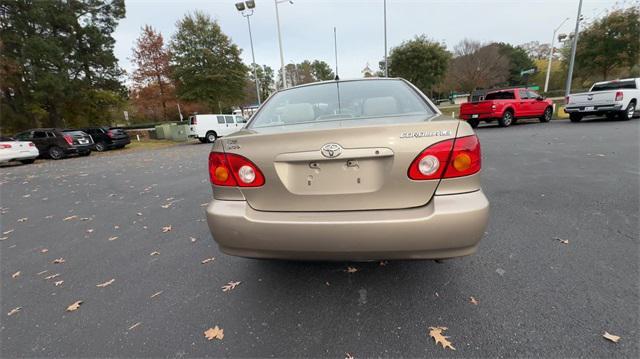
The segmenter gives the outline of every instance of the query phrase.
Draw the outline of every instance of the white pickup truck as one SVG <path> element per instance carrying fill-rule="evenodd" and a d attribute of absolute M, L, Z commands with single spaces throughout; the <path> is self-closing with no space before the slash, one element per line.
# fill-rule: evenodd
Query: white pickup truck
<path fill-rule="evenodd" d="M 571 94 L 566 98 L 566 105 L 565 110 L 570 116 L 571 122 L 579 122 L 583 117 L 593 115 L 605 115 L 610 119 L 617 117 L 624 120 L 631 119 L 636 112 L 640 99 L 640 78 L 625 79 L 599 82 L 595 83 L 588 92 L 583 93 Z"/>

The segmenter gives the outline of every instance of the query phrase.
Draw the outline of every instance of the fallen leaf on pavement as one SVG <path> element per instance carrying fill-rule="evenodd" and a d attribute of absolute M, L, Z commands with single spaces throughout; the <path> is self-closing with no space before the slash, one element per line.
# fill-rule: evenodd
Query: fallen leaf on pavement
<path fill-rule="evenodd" d="M 195 243 L 197 239 L 193 237 L 190 237 L 190 239 L 193 244 L 194 241 Z"/>
<path fill-rule="evenodd" d="M 41 275 L 48 272 L 48 270 L 44 270 L 40 272 L 35 275 Z"/>
<path fill-rule="evenodd" d="M 164 233 L 168 232 L 172 230 L 172 226 L 170 225 L 168 226 L 166 226 L 162 228 L 162 232 Z"/>
<path fill-rule="evenodd" d="M 20 222 L 25 222 L 29 219 L 25 217 L 26 218 L 21 218 L 16 221 Z"/>
<path fill-rule="evenodd" d="M 203 203 L 199 205 L 202 207 L 204 207 L 208 205 L 210 203 Z"/>
<path fill-rule="evenodd" d="M 22 308 L 23 307 L 18 307 L 14 308 L 6 314 L 9 316 L 11 316 L 19 312 Z"/>
<path fill-rule="evenodd" d="M 150 296 L 150 298 L 153 298 L 161 294 L 162 293 L 164 292 L 162 291 L 158 291 L 160 292 L 157 292 Z"/>
<path fill-rule="evenodd" d="M 153 251 L 155 252 L 152 252 L 148 255 L 152 256 L 156 256 L 160 254 L 158 251 Z"/>
<path fill-rule="evenodd" d="M 355 359 L 355 358 L 352 354 L 347 352 L 346 354 L 345 352 L 345 359 Z"/>
<path fill-rule="evenodd" d="M 44 249 L 41 249 L 40 253 L 47 253 L 49 250 L 46 248 L 42 248 Z"/>
<path fill-rule="evenodd" d="M 213 261 L 216 259 L 213 257 L 209 258 L 207 258 L 201 261 L 201 264 L 205 264 Z"/>
<path fill-rule="evenodd" d="M 222 329 L 217 326 L 213 327 L 215 328 L 210 328 L 204 332 L 204 336 L 209 340 L 217 339 L 222 340 L 224 336 L 223 329 Z"/>
<path fill-rule="evenodd" d="M 51 275 L 44 278 L 46 280 L 48 280 L 56 278 L 60 276 L 60 274 L 58 273 Z"/>
<path fill-rule="evenodd" d="M 0 237 L 0 241 L 3 241 L 9 238 L 6 236 L 2 237 Z"/>
<path fill-rule="evenodd" d="M 83 302 L 84 301 L 77 301 L 67 307 L 66 310 L 68 312 L 76 311 L 80 306 Z"/>
<path fill-rule="evenodd" d="M 89 233 L 90 233 L 94 232 L 94 229 L 87 229 L 86 232 Z"/>
<path fill-rule="evenodd" d="M 112 284 L 115 280 L 116 279 L 112 279 L 103 283 L 97 284 L 96 287 L 98 287 L 103 288 L 108 286 Z"/>
<path fill-rule="evenodd" d="M 63 221 L 67 221 L 72 220 L 78 218 L 78 216 L 77 215 L 73 215 L 68 217 L 67 217 L 63 219 Z"/>
<path fill-rule="evenodd" d="M 140 211 L 139 213 L 138 211 L 137 216 L 142 216 L 143 215 Z"/>
<path fill-rule="evenodd" d="M 231 291 L 232 290 L 241 283 L 240 281 L 236 282 L 231 281 L 222 287 L 223 292 Z"/>
<path fill-rule="evenodd" d="M 56 287 L 62 285 L 64 282 L 64 280 L 62 280 L 54 282 L 54 284 Z"/>
<path fill-rule="evenodd" d="M 118 236 L 114 236 L 107 239 L 110 241 L 113 241 L 119 238 Z"/>
<path fill-rule="evenodd" d="M 478 302 L 472 295 L 469 299 L 470 303 L 474 305 L 478 305 Z"/>
<path fill-rule="evenodd" d="M 345 271 L 345 272 L 350 273 L 354 273 L 359 271 L 359 269 L 354 267 L 349 266 Z"/>
<path fill-rule="evenodd" d="M 620 336 L 614 335 L 609 333 L 605 331 L 603 335 L 604 338 L 609 340 L 615 343 L 619 343 L 618 342 L 621 338 Z"/>
<path fill-rule="evenodd" d="M 438 326 L 439 327 L 429 327 L 429 331 L 428 335 L 433 338 L 434 338 L 436 345 L 440 343 L 444 349 L 449 348 L 452 350 L 456 350 L 452 345 L 452 343 L 446 338 L 450 338 L 448 337 L 443 335 L 443 332 L 447 330 L 447 328 Z"/>
<path fill-rule="evenodd" d="M 14 278 L 14 279 L 18 277 L 19 275 L 20 277 L 21 271 L 18 271 L 12 274 L 12 278 Z"/>
<path fill-rule="evenodd" d="M 166 209 L 170 207 L 171 205 L 171 203 L 167 203 L 169 204 L 161 205 L 162 208 Z"/>
<path fill-rule="evenodd" d="M 57 258 L 52 261 L 53 264 L 61 264 L 66 262 L 65 259 L 61 258 Z"/>
<path fill-rule="evenodd" d="M 141 323 L 142 322 L 138 322 L 132 325 L 132 326 L 128 328 L 128 331 L 130 331 L 135 328 L 139 326 Z"/>
<path fill-rule="evenodd" d="M 10 230 L 5 231 L 4 230 L 3 235 L 7 235 L 15 231 L 16 230 L 12 229 Z"/>

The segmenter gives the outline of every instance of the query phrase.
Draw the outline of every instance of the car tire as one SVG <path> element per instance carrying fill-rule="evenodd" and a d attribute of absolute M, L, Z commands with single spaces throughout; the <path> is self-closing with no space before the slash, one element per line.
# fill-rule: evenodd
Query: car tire
<path fill-rule="evenodd" d="M 101 141 L 95 144 L 95 147 L 96 151 L 101 152 L 106 151 L 107 149 L 107 147 L 105 143 Z"/>
<path fill-rule="evenodd" d="M 35 161 L 35 159 L 26 159 L 25 160 L 21 160 L 19 161 L 23 164 L 33 164 Z"/>
<path fill-rule="evenodd" d="M 538 119 L 540 119 L 540 122 L 545 123 L 550 122 L 550 119 L 551 121 L 553 115 L 553 111 L 552 107 L 547 107 L 544 112 L 542 116 Z"/>
<path fill-rule="evenodd" d="M 471 119 L 467 121 L 470 126 L 475 129 L 476 128 L 479 126 L 479 119 Z"/>
<path fill-rule="evenodd" d="M 63 149 L 57 146 L 53 146 L 48 149 L 48 154 L 50 158 L 54 160 L 58 160 L 64 158 L 64 153 Z"/>
<path fill-rule="evenodd" d="M 206 143 L 206 139 L 203 137 L 198 137 L 198 140 L 202 143 Z"/>
<path fill-rule="evenodd" d="M 570 117 L 570 121 L 576 123 L 581 121 L 582 119 L 582 114 L 572 113 L 568 116 Z"/>
<path fill-rule="evenodd" d="M 630 120 L 634 117 L 636 110 L 636 103 L 633 101 L 631 101 L 625 110 L 619 114 L 621 120 Z"/>
<path fill-rule="evenodd" d="M 82 152 L 78 154 L 83 157 L 88 156 L 91 154 L 91 151 L 86 151 L 88 152 Z"/>
<path fill-rule="evenodd" d="M 500 127 L 509 127 L 514 122 L 514 118 L 513 111 L 509 110 L 506 110 L 498 121 Z"/>
<path fill-rule="evenodd" d="M 205 139 L 206 143 L 213 143 L 217 138 L 216 132 L 210 131 L 206 133 Z"/>

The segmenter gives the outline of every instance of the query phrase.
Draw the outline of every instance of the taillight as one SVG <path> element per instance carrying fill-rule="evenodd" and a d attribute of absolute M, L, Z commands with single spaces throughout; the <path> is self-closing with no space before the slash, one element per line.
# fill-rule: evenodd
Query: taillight
<path fill-rule="evenodd" d="M 492 110 L 496 110 L 496 105 L 494 104 L 492 104 L 491 108 Z"/>
<path fill-rule="evenodd" d="M 69 145 L 73 145 L 73 140 L 72 136 L 68 135 L 65 135 L 63 136 L 66 141 Z"/>
<path fill-rule="evenodd" d="M 31 142 L 29 142 L 28 145 L 30 147 L 35 147 L 35 144 Z"/>
<path fill-rule="evenodd" d="M 209 156 L 209 171 L 211 183 L 215 185 L 222 186 L 256 187 L 261 186 L 265 183 L 264 176 L 257 166 L 245 157 L 235 154 L 228 154 L 217 152 L 211 152 Z"/>
<path fill-rule="evenodd" d="M 480 144 L 476 135 L 473 135 L 460 138 L 447 140 L 432 145 L 420 153 L 414 160 L 410 166 L 408 172 L 408 177 L 413 180 L 428 180 L 444 178 L 452 178 L 471 175 L 479 171 L 481 167 L 481 155 Z"/>
<path fill-rule="evenodd" d="M 110 130 L 108 131 L 106 132 L 108 133 L 106 133 L 109 138 L 113 138 L 114 137 L 114 133 Z"/>
<path fill-rule="evenodd" d="M 621 91 L 617 91 L 615 97 L 615 101 L 622 101 L 624 97 L 624 93 Z"/>
<path fill-rule="evenodd" d="M 191 125 L 197 125 L 197 118 L 193 117 L 195 118 L 192 118 L 191 123 Z"/>
<path fill-rule="evenodd" d="M 0 144 L 0 149 L 5 149 L 12 148 L 11 144 Z"/>

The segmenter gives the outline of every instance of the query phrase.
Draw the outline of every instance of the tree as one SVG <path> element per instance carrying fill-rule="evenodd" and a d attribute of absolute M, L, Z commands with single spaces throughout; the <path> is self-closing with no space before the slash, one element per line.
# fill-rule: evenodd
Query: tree
<path fill-rule="evenodd" d="M 446 86 L 449 90 L 462 90 L 466 92 L 470 92 L 478 88 L 488 88 L 504 82 L 509 78 L 509 59 L 499 51 L 498 45 L 484 45 L 479 42 L 465 39 L 454 47 L 454 57 L 452 61 L 445 80 Z"/>
<path fill-rule="evenodd" d="M 508 67 L 509 75 L 507 81 L 509 86 L 524 85 L 527 83 L 528 79 L 520 75 L 521 71 L 536 68 L 536 66 L 534 62 L 523 48 L 519 47 L 515 47 L 506 43 L 493 44 L 498 47 L 500 54 L 507 58 L 509 63 Z"/>
<path fill-rule="evenodd" d="M 125 17 L 124 0 L 86 1 L 73 0 L 56 1 L 11 0 L 0 3 L 0 35 L 2 50 L 0 54 L 0 65 L 2 81 L 0 85 L 0 110 L 3 130 L 16 130 L 38 126 L 79 126 L 109 123 L 114 110 L 123 107 L 126 91 L 121 82 L 122 72 L 113 53 L 114 41 L 112 34 L 119 20 Z"/>
<path fill-rule="evenodd" d="M 311 64 L 311 70 L 313 78 L 317 81 L 322 81 L 333 80 L 335 77 L 335 75 L 331 68 L 329 64 L 324 61 L 314 60 Z"/>
<path fill-rule="evenodd" d="M 253 64 L 259 81 L 261 98 L 263 101 L 267 99 L 275 89 L 274 72 L 272 68 L 266 65 L 261 65 Z M 245 104 L 253 104 L 257 103 L 254 72 L 252 70 L 248 72 L 245 89 Z"/>
<path fill-rule="evenodd" d="M 451 55 L 441 44 L 429 40 L 425 35 L 415 37 L 413 40 L 405 41 L 399 46 L 392 49 L 388 58 L 389 64 L 389 75 L 393 77 L 401 77 L 409 81 L 425 92 L 430 90 L 442 80 L 446 72 Z"/>
<path fill-rule="evenodd" d="M 246 76 L 249 69 L 242 62 L 240 58 L 241 51 L 222 31 L 218 23 L 202 12 L 197 12 L 187 15 L 177 23 L 177 31 L 172 38 L 170 46 L 173 77 L 176 83 L 176 93 L 180 99 L 188 101 L 200 101 L 206 103 L 212 111 L 238 104 L 243 101 Z"/>
<path fill-rule="evenodd" d="M 531 41 L 518 46 L 518 47 L 522 49 L 526 52 L 527 56 L 533 60 L 538 60 L 547 59 L 549 54 L 550 48 L 551 48 L 550 44 L 545 43 L 541 43 L 537 41 Z M 559 54 L 555 53 L 553 54 L 556 56 Z"/>
<path fill-rule="evenodd" d="M 640 7 L 631 7 L 626 9 L 616 9 L 605 16 L 587 25 L 579 34 L 575 58 L 576 72 L 582 76 L 597 75 L 599 80 L 606 80 L 614 73 L 621 76 L 631 76 L 632 68 L 640 66 Z"/>
<path fill-rule="evenodd" d="M 312 62 L 308 60 L 305 60 L 298 64 L 292 63 L 287 64 L 285 68 L 287 79 L 287 84 L 290 86 L 294 86 L 313 82 L 331 80 L 335 78 L 335 76 L 329 64 L 323 61 L 315 60 Z M 278 83 L 282 84 L 282 71 L 278 71 Z"/>
<path fill-rule="evenodd" d="M 169 60 L 169 50 L 165 47 L 162 35 L 154 30 L 151 26 L 145 25 L 142 29 L 142 33 L 136 42 L 136 46 L 133 50 L 133 62 L 136 67 L 132 75 L 133 85 L 137 90 L 144 90 L 145 94 L 144 101 L 152 100 L 152 103 L 160 104 L 162 108 L 162 119 L 167 121 L 167 101 L 173 97 L 174 89 L 171 80 L 171 76 Z M 142 96 L 136 96 L 137 99 L 142 99 Z"/>

